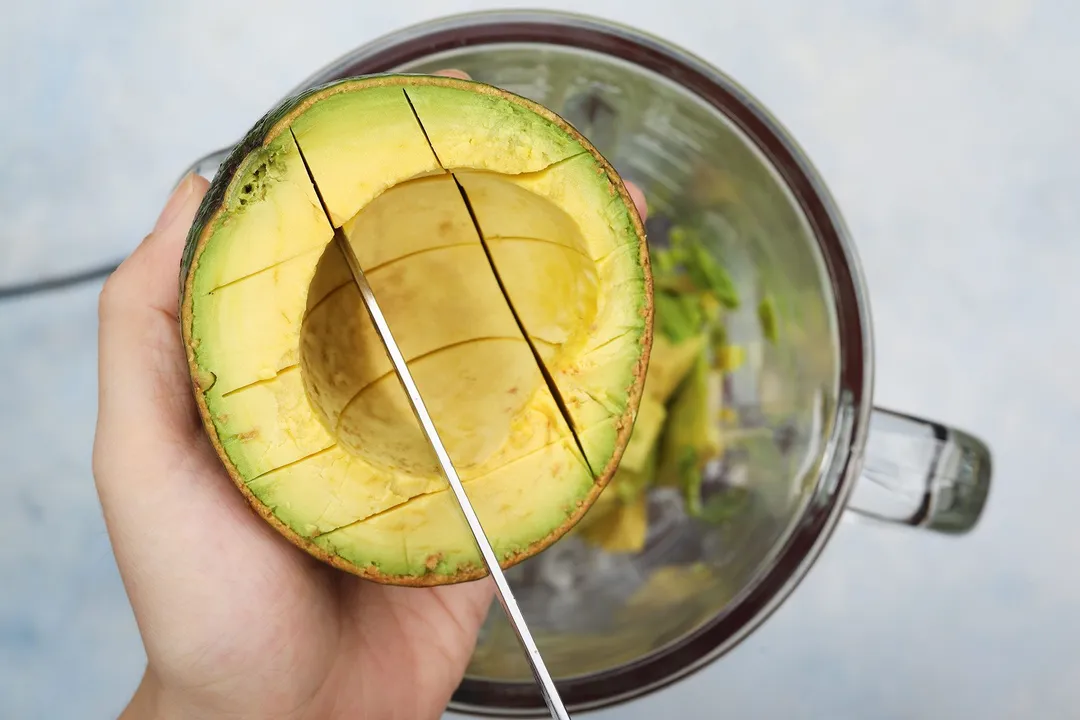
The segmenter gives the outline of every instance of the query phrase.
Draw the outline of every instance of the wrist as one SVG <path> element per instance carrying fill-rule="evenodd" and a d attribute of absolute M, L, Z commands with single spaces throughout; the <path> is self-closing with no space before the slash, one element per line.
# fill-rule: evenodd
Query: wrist
<path fill-rule="evenodd" d="M 121 714 L 118 720 L 157 720 L 164 717 L 161 699 L 162 697 L 161 686 L 156 676 L 148 664 L 140 683 L 127 706 Z"/>
<path fill-rule="evenodd" d="M 263 718 L 270 717 L 256 708 L 251 714 L 233 712 L 215 707 L 208 707 L 185 697 L 183 693 L 178 693 L 162 682 L 151 666 L 148 665 L 140 682 L 128 704 L 117 720 L 217 720 L 225 718 L 232 720 L 239 718 Z M 282 715 L 274 715 L 275 720 L 288 720 L 288 717 L 307 718 L 322 720 L 333 716 L 322 711 L 306 708 L 302 714 L 286 716 Z"/>

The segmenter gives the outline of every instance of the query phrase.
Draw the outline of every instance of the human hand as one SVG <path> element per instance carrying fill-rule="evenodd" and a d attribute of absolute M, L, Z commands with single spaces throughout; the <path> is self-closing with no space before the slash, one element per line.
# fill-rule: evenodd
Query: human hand
<path fill-rule="evenodd" d="M 426 589 L 378 585 L 330 568 L 296 549 L 258 517 L 232 484 L 204 433 L 192 394 L 177 316 L 179 264 L 186 236 L 208 183 L 192 175 L 180 183 L 151 233 L 107 281 L 99 303 L 99 408 L 92 466 L 109 536 L 147 653 L 147 670 L 122 718 L 256 718 L 263 720 L 303 718 L 439 718 L 461 678 L 492 599 L 491 579 Z M 643 218 L 645 207 L 640 190 L 629 188 Z"/>

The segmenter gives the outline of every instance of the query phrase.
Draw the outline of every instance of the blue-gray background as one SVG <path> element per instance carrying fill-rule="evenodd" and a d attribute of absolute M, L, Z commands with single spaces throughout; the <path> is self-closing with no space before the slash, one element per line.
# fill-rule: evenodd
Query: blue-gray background
<path fill-rule="evenodd" d="M 766 626 L 726 659 L 672 689 L 598 717 L 771 718 L 1080 718 L 1080 548 L 1077 432 L 1080 428 L 1080 281 L 1080 45 L 1074 41 L 1080 7 L 1066 0 L 706 1 L 549 3 L 632 23 L 682 44 L 733 75 L 771 108 L 805 146 L 836 195 L 856 237 L 870 284 L 878 344 L 878 402 L 960 425 L 988 439 L 996 454 L 996 483 L 984 523 L 962 540 L 846 522 L 814 572 Z M 194 157 L 232 141 L 276 99 L 320 65 L 380 34 L 435 15 L 494 6 L 483 2 L 398 2 L 47 0 L 38 4 L 6 2 L 0 22 L 0 284 L 73 269 L 125 254 L 144 236 L 176 176 Z M 143 654 L 100 518 L 89 466 L 95 407 L 96 285 L 0 306 L 0 719 L 115 717 L 141 673 Z"/>

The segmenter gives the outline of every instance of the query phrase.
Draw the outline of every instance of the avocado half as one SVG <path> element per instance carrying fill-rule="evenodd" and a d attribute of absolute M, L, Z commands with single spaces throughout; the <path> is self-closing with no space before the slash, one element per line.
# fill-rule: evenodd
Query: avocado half
<path fill-rule="evenodd" d="M 256 511 L 288 539 L 317 558 L 356 575 L 389 584 L 427 586 L 476 579 L 486 574 L 478 549 L 399 384 L 333 234 L 340 226 L 363 269 L 500 562 L 506 568 L 544 549 L 572 528 L 612 478 L 632 430 L 652 342 L 652 279 L 643 225 L 619 176 L 587 140 L 551 110 L 481 82 L 431 76 L 383 75 L 337 81 L 285 100 L 256 124 L 221 167 L 191 227 L 181 269 L 181 320 L 190 371 L 203 424 L 228 473 Z"/>

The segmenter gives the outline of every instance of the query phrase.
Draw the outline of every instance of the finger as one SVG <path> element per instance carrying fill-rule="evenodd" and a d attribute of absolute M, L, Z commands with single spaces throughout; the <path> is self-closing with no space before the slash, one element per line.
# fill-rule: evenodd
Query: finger
<path fill-rule="evenodd" d="M 408 667 L 410 684 L 414 691 L 409 700 L 412 704 L 406 708 L 396 708 L 409 717 L 432 717 L 431 708 L 444 707 L 460 683 L 475 649 L 478 634 L 489 612 L 495 589 L 490 576 L 476 581 L 426 589 L 380 586 L 363 581 L 350 582 L 345 585 L 355 591 L 351 605 L 354 621 L 348 625 L 359 633 L 363 649 L 382 656 L 382 668 Z M 387 696 L 388 683 L 392 682 L 393 672 L 382 674 L 367 674 L 363 695 L 372 699 L 368 708 L 372 716 L 392 715 L 393 708 L 377 708 L 380 699 Z"/>
<path fill-rule="evenodd" d="M 471 76 L 462 70 L 450 68 L 436 71 L 433 75 L 460 79 L 471 80 Z"/>
<path fill-rule="evenodd" d="M 637 185 L 630 181 L 625 181 L 626 188 L 638 212 L 642 222 L 647 219 L 648 211 L 646 200 L 643 191 Z"/>
<path fill-rule="evenodd" d="M 188 228 L 208 185 L 203 178 L 188 176 L 176 189 L 153 230 L 107 281 L 99 299 L 99 423 L 118 434 L 134 433 L 134 437 L 151 437 L 158 441 L 174 440 L 194 427 L 196 422 L 177 317 L 180 260 Z"/>
<path fill-rule="evenodd" d="M 108 280 L 99 300 L 99 410 L 93 457 L 94 476 L 108 531 L 133 602 L 145 608 L 171 607 L 165 600 L 169 594 L 191 598 L 199 587 L 209 592 L 249 556 L 271 542 L 269 527 L 257 521 L 223 471 L 198 419 L 178 318 L 179 277 L 181 257 L 191 223 L 209 183 L 191 175 L 179 184 L 153 231 Z"/>
<path fill-rule="evenodd" d="M 417 684 L 431 689 L 433 698 L 438 698 L 439 707 L 445 707 L 460 683 L 476 648 L 478 635 L 487 617 L 495 595 L 495 585 L 490 576 L 476 581 L 430 589 L 431 601 L 446 614 L 425 612 L 423 608 L 415 608 L 423 618 L 442 617 L 429 626 L 424 635 L 429 649 L 437 649 L 436 656 L 446 662 L 428 662 L 421 668 Z M 430 598 L 415 597 L 418 605 Z"/>
<path fill-rule="evenodd" d="M 212 451 L 201 432 L 186 361 L 177 313 L 180 261 L 189 227 L 209 183 L 191 175 L 179 184 L 154 229 L 108 280 L 99 300 L 99 406 L 93 457 L 94 478 L 109 528 L 125 537 L 171 532 L 170 519 L 193 513 L 205 513 L 205 506 L 236 510 L 227 485 L 218 474 L 198 472 L 194 468 L 214 466 L 206 461 Z M 191 482 L 182 487 L 168 480 L 186 469 Z"/>

